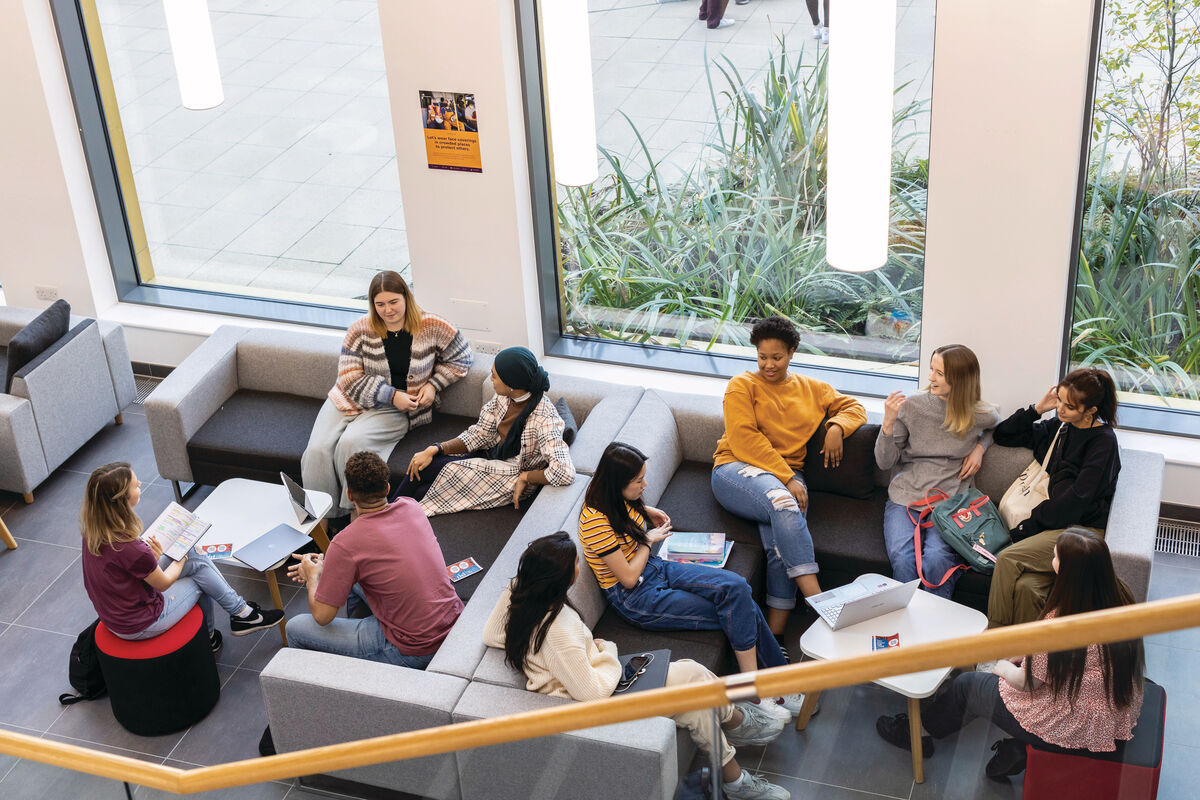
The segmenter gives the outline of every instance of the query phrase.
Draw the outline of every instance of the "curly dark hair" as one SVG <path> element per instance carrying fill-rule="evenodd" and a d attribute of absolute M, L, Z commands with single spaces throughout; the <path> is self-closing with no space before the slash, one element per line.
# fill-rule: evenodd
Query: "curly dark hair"
<path fill-rule="evenodd" d="M 789 351 L 795 351 L 800 341 L 799 333 L 793 323 L 786 318 L 778 315 L 774 315 L 757 321 L 752 328 L 750 338 L 751 344 L 757 346 L 760 342 L 772 339 L 781 341 Z"/>
<path fill-rule="evenodd" d="M 375 453 L 368 451 L 360 451 L 353 454 L 346 463 L 345 472 L 346 487 L 357 501 L 375 501 L 386 496 L 389 488 L 390 472 L 385 462 Z"/>

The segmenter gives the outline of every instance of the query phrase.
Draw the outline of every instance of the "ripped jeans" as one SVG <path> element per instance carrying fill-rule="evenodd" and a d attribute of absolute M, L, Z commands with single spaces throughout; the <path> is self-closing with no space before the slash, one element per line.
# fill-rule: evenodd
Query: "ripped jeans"
<path fill-rule="evenodd" d="M 812 539 L 805 518 L 787 488 L 772 474 L 741 462 L 734 462 L 714 468 L 710 482 L 716 499 L 725 509 L 738 516 L 756 521 L 767 556 L 766 603 L 769 608 L 792 609 L 796 604 L 797 587 L 794 579 L 799 576 L 818 572 Z M 797 472 L 795 477 L 803 483 L 803 477 Z"/>

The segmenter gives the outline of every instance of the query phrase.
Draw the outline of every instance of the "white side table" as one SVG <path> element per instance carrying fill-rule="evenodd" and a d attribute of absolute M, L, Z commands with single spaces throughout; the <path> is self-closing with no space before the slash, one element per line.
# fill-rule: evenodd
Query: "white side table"
<path fill-rule="evenodd" d="M 324 516 L 332 506 L 332 498 L 326 493 L 313 490 L 305 490 L 310 505 L 319 518 L 302 525 L 298 523 L 287 489 L 282 485 L 240 478 L 223 481 L 193 512 L 211 526 L 204 540 L 211 544 L 230 543 L 234 552 L 280 524 L 288 524 L 313 538 L 323 553 L 328 548 L 329 542 L 325 529 Z M 275 571 L 286 562 L 286 558 L 265 571 L 268 587 L 276 607 L 282 611 L 283 604 Z M 213 559 L 218 562 L 249 568 L 244 563 L 231 557 Z M 286 646 L 285 622 L 280 624 L 280 633 Z"/>
<path fill-rule="evenodd" d="M 985 614 L 918 589 L 908 607 L 834 632 L 823 620 L 818 618 L 801 637 L 800 646 L 804 654 L 815 659 L 829 660 L 859 656 L 870 653 L 873 636 L 899 634 L 901 646 L 944 640 L 979 633 L 988 626 Z M 920 699 L 931 696 L 950 673 L 950 667 L 936 669 L 879 679 L 873 682 L 907 697 L 914 777 L 917 784 L 924 781 L 922 761 Z M 815 708 L 820 692 L 807 693 L 796 723 L 796 730 L 804 730 Z"/>

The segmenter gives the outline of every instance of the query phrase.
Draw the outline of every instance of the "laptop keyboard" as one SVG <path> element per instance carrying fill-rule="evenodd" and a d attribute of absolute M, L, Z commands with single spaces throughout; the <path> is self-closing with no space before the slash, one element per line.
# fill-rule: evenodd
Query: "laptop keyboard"
<path fill-rule="evenodd" d="M 828 605 L 823 607 L 823 616 L 831 627 L 835 625 L 845 604 L 843 603 L 842 603 Z"/>

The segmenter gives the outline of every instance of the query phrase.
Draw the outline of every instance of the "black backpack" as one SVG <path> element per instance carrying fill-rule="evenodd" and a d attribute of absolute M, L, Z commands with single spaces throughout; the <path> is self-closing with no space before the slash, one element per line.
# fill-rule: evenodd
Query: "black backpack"
<path fill-rule="evenodd" d="M 95 633 L 99 618 L 78 635 L 71 650 L 69 664 L 69 682 L 78 694 L 65 693 L 59 696 L 60 704 L 69 705 L 85 700 L 95 699 L 106 694 L 106 683 L 100 668 L 95 638 Z"/>

